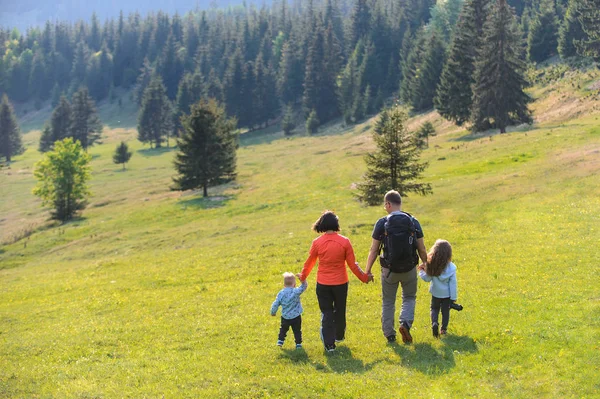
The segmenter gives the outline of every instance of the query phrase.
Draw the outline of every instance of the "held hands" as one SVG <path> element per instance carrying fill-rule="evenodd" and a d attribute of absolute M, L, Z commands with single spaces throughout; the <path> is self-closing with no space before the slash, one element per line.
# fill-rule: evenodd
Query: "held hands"
<path fill-rule="evenodd" d="M 425 269 L 426 264 L 424 263 L 423 263 L 419 265 L 418 268 L 419 271 L 424 271 Z"/>

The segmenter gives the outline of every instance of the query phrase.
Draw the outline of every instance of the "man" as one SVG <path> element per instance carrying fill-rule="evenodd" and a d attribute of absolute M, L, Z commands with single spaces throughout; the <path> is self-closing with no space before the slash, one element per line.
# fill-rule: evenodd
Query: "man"
<path fill-rule="evenodd" d="M 412 343 L 412 338 L 410 331 L 414 318 L 417 288 L 417 273 L 416 266 L 418 259 L 415 252 L 417 252 L 423 263 L 427 263 L 427 254 L 424 242 L 422 229 L 418 221 L 411 216 L 401 211 L 402 200 L 400 194 L 396 191 L 390 191 L 384 195 L 384 207 L 388 215 L 377 221 L 372 234 L 372 243 L 366 266 L 366 273 L 372 277 L 371 270 L 375 261 L 383 246 L 384 254 L 390 253 L 390 248 L 386 248 L 386 244 L 391 247 L 387 232 L 391 229 L 392 217 L 405 220 L 412 231 L 412 238 L 408 237 L 411 247 L 411 258 L 408 265 L 404 269 L 395 267 L 387 264 L 385 255 L 381 257 L 382 269 L 381 279 L 382 289 L 382 330 L 389 343 L 396 342 L 396 332 L 394 326 L 396 296 L 399 284 L 402 288 L 402 308 L 399 319 L 400 323 L 399 329 L 404 343 Z M 392 269 L 402 271 L 393 273 Z"/>

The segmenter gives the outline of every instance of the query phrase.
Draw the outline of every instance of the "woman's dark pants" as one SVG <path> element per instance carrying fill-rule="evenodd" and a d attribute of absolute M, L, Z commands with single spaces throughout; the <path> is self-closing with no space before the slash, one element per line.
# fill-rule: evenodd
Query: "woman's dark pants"
<path fill-rule="evenodd" d="M 345 336 L 346 322 L 346 305 L 348 290 L 348 283 L 340 285 L 324 285 L 317 283 L 316 291 L 320 309 L 322 313 L 321 337 L 326 348 L 335 347 L 335 340 L 343 340 Z"/>

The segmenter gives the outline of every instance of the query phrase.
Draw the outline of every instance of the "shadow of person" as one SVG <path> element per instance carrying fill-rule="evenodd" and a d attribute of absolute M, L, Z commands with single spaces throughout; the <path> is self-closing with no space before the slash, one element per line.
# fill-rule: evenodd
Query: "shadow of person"
<path fill-rule="evenodd" d="M 454 352 L 455 351 L 462 353 L 474 353 L 478 352 L 478 348 L 474 339 L 468 336 L 461 336 L 450 334 L 441 339 L 443 344 Z"/>
<path fill-rule="evenodd" d="M 338 346 L 335 352 L 327 355 L 327 363 L 332 372 L 339 373 L 353 373 L 362 374 L 372 369 L 380 360 L 365 364 L 362 360 L 355 358 L 352 354 L 350 348 L 343 346 Z M 322 364 L 321 367 L 317 367 L 317 369 L 322 371 L 323 369 Z"/>
<path fill-rule="evenodd" d="M 307 352 L 303 349 L 282 349 L 279 358 L 285 360 L 289 360 L 293 364 L 301 364 L 308 363 L 310 359 L 309 358 Z"/>
<path fill-rule="evenodd" d="M 417 343 L 409 346 L 396 343 L 392 345 L 394 351 L 400 358 L 402 366 L 412 368 L 424 374 L 435 376 L 441 375 L 446 373 L 456 365 L 452 348 L 448 346 L 443 346 L 441 351 L 436 350 L 430 343 Z"/>

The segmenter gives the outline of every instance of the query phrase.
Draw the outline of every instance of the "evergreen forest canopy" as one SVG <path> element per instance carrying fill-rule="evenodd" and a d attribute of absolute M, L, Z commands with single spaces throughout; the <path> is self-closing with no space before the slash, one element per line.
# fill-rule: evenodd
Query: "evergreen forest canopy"
<path fill-rule="evenodd" d="M 136 12 L 101 21 L 95 13 L 88 22 L 50 22 L 22 33 L 17 30 L 0 29 L 0 91 L 16 102 L 34 101 L 38 108 L 48 99 L 57 104 L 62 93 L 70 97 L 84 85 L 96 102 L 112 97 L 115 88 L 131 89 L 141 106 L 144 92 L 155 78 L 160 78 L 177 115 L 188 113 L 191 105 L 204 98 L 213 98 L 224 105 L 228 115 L 236 118 L 240 127 L 254 128 L 271 123 L 290 107 L 302 108 L 305 117 L 311 116 L 321 124 L 340 116 L 352 123 L 380 110 L 386 99 L 396 95 L 416 112 L 437 107 L 443 116 L 460 124 L 476 119 L 476 128 L 498 127 L 496 122 L 501 119 L 501 130 L 507 124 L 529 122 L 528 97 L 521 93 L 527 83 L 524 78 L 525 61 L 538 62 L 558 53 L 565 58 L 581 54 L 598 58 L 599 53 L 596 0 L 509 0 L 506 8 L 504 0 L 418 0 L 276 0 L 269 6 L 246 5 L 224 9 L 195 10 L 183 15 L 157 11 L 144 16 Z M 514 103 L 499 108 L 485 102 L 498 97 L 486 81 L 474 81 L 499 64 L 509 66 Z M 506 47 L 507 59 L 477 60 L 478 54 L 495 45 L 484 42 L 500 35 L 509 37 Z M 492 9 L 505 13 L 496 23 L 488 20 Z M 487 115 L 485 109 L 507 109 L 508 115 Z M 495 32 L 503 23 L 507 23 L 506 32 Z M 177 117 L 172 126 L 181 129 Z M 473 88 L 489 92 L 473 92 Z"/>

